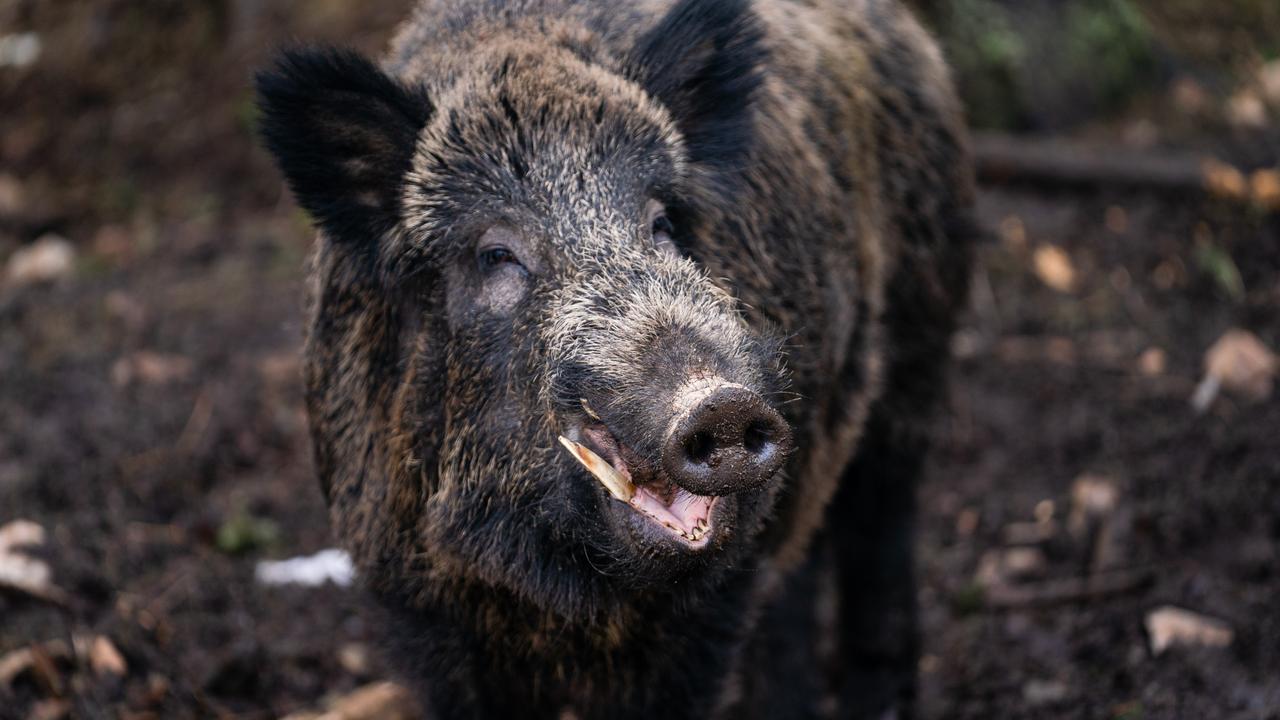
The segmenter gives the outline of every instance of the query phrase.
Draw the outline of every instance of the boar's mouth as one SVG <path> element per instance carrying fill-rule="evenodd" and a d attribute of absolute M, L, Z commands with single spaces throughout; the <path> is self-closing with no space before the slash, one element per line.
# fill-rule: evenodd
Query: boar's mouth
<path fill-rule="evenodd" d="M 708 545 L 712 532 L 712 513 L 718 497 L 695 494 L 671 481 L 661 469 L 639 457 L 630 447 L 619 441 L 602 422 L 583 426 L 577 434 L 581 443 L 562 436 L 559 441 L 605 488 L 613 498 L 626 504 L 640 515 L 692 549 L 700 549 Z"/>

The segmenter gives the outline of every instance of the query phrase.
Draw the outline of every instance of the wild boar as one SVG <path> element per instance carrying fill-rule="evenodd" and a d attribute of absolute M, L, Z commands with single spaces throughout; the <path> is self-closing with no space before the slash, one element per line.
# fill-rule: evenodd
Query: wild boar
<path fill-rule="evenodd" d="M 335 530 L 355 559 L 404 678 L 418 688 L 432 718 L 528 717 L 649 718 L 871 716 L 910 711 L 916 650 L 911 541 L 914 488 L 928 442 L 929 419 L 942 396 L 950 335 L 969 277 L 972 182 L 961 112 L 937 47 L 905 9 L 887 0 L 426 0 L 403 26 L 381 65 L 340 48 L 291 50 L 257 78 L 264 139 L 319 234 L 311 275 L 305 378 L 316 464 Z"/>

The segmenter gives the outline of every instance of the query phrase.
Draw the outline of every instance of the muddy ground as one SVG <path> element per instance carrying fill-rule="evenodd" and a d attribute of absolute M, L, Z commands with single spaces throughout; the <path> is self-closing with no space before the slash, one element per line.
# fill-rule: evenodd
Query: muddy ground
<path fill-rule="evenodd" d="M 406 3 L 315 2 L 302 11 L 252 0 L 199 2 L 0 2 L 0 28 L 40 32 L 44 50 L 33 66 L 0 70 L 0 264 L 50 232 L 68 239 L 75 252 L 72 270 L 51 283 L 0 282 L 0 524 L 22 517 L 44 526 L 58 603 L 0 591 L 0 656 L 49 641 L 104 635 L 120 653 L 124 671 L 48 651 L 0 685 L 0 717 L 277 717 L 385 676 L 349 589 L 264 588 L 252 578 L 257 561 L 309 553 L 333 545 L 310 462 L 298 374 L 301 280 L 311 235 L 253 137 L 248 76 L 272 46 L 300 36 L 380 48 Z M 951 401 L 920 499 L 919 579 L 925 641 L 921 667 L 922 709 L 932 718 L 1280 718 L 1280 405 L 1223 393 L 1201 414 L 1189 406 L 1207 348 L 1229 328 L 1244 328 L 1280 348 L 1280 218 L 1225 199 L 1103 188 L 1060 189 L 1016 184 L 985 187 L 978 208 L 989 233 L 957 351 Z M 1228 647 L 1184 647 L 1153 655 L 1143 623 L 1147 612 L 1168 603 L 1226 622 L 1235 635 Z M 1247 168 L 1275 165 L 1274 147 L 1187 139 Z M 1110 498 L 1082 524 L 1071 522 L 1081 476 Z M 1046 245 L 1062 249 L 1075 277 L 1040 277 L 1035 257 Z M 1088 142 L 1122 143 L 1124 129 L 1092 128 Z M 1022 566 L 993 571 L 992 560 L 1016 545 Z"/>

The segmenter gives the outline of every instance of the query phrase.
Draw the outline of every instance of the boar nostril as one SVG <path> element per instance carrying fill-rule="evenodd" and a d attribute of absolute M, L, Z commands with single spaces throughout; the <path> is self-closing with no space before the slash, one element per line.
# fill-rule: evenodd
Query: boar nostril
<path fill-rule="evenodd" d="M 766 449 L 766 443 L 768 443 L 770 438 L 770 430 L 765 424 L 759 421 L 755 421 L 748 425 L 743 437 L 743 445 L 748 452 L 755 453 L 759 453 Z"/>
<path fill-rule="evenodd" d="M 710 459 L 715 448 L 715 443 L 714 439 L 710 434 L 702 432 L 697 432 L 686 443 L 685 448 L 688 458 L 693 462 L 697 464 L 706 464 Z"/>
<path fill-rule="evenodd" d="M 754 488 L 766 482 L 777 472 L 791 447 L 790 429 L 780 415 L 757 394 L 739 385 L 725 385 L 703 398 L 677 422 L 666 442 L 662 455 L 663 468 L 672 480 L 689 490 L 703 495 L 724 495 Z"/>

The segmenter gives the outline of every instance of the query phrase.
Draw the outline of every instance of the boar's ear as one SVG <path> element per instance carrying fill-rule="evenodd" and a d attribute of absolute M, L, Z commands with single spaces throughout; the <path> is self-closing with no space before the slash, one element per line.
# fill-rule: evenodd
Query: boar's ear
<path fill-rule="evenodd" d="M 632 50 L 626 64 L 628 76 L 668 108 L 685 138 L 691 160 L 725 168 L 739 167 L 750 144 L 752 130 L 751 109 L 753 95 L 761 83 L 761 73 L 766 57 L 760 25 L 747 0 L 679 0 L 658 24 L 642 36 Z"/>
<path fill-rule="evenodd" d="M 337 242 L 357 244 L 367 251 L 376 251 L 376 240 L 393 228 L 399 217 L 404 176 L 410 168 L 418 135 L 433 110 L 423 90 L 404 86 L 357 52 L 334 49 L 286 50 L 272 69 L 258 73 L 256 79 L 262 134 L 301 206 L 309 212 L 323 231 Z"/>

